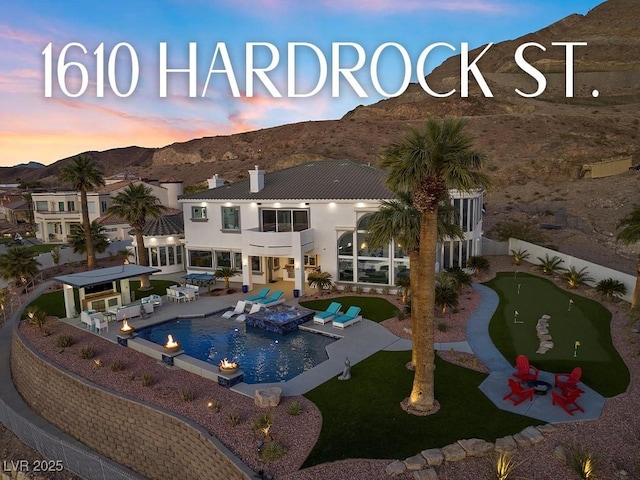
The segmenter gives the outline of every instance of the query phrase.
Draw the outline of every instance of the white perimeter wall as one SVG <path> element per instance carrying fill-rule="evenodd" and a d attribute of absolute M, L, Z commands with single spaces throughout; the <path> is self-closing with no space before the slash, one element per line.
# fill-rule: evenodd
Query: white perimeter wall
<path fill-rule="evenodd" d="M 627 294 L 621 298 L 630 303 L 635 286 L 636 281 L 636 277 L 575 257 L 531 243 L 512 238 L 509 241 L 509 250 L 527 250 L 530 256 L 527 261 L 535 265 L 541 263 L 536 259 L 540 257 L 544 258 L 547 253 L 551 259 L 554 255 L 560 258 L 564 261 L 560 266 L 567 269 L 572 266 L 579 270 L 586 266 L 589 276 L 595 280 L 587 283 L 591 286 L 595 286 L 601 280 L 609 278 L 619 281 L 625 285 L 627 290 Z"/>

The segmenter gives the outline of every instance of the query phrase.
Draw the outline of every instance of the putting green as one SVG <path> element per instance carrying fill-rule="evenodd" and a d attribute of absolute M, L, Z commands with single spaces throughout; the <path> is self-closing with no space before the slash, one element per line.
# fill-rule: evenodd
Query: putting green
<path fill-rule="evenodd" d="M 500 298 L 500 303 L 491 321 L 490 332 L 493 341 L 509 361 L 514 363 L 516 354 L 524 354 L 538 368 L 552 372 L 568 372 L 575 366 L 582 366 L 584 382 L 604 395 L 612 395 L 625 391 L 629 381 L 629 372 L 613 345 L 610 332 L 611 313 L 598 302 L 559 288 L 549 280 L 525 273 L 503 272 L 485 284 L 497 292 Z M 543 315 L 548 315 L 548 333 L 552 336 L 553 347 L 544 353 L 536 353 L 540 345 L 535 325 Z"/>

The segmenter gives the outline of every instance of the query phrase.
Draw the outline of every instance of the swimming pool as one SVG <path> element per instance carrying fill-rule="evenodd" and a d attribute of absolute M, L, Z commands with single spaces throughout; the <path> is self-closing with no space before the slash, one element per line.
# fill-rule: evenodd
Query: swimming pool
<path fill-rule="evenodd" d="M 284 336 L 231 320 L 215 316 L 200 318 L 176 319 L 156 325 L 136 330 L 139 337 L 161 345 L 165 343 L 169 334 L 180 344 L 186 355 L 202 360 L 217 366 L 223 358 L 239 363 L 244 375 L 244 382 L 251 384 L 261 383 L 282 382 L 292 378 L 328 359 L 326 347 L 336 339 L 313 333 L 297 330 Z"/>

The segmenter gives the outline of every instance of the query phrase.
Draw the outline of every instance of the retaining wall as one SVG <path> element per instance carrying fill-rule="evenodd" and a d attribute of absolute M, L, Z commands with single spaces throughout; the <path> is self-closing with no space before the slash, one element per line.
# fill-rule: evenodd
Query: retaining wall
<path fill-rule="evenodd" d="M 200 480 L 246 480 L 252 478 L 253 472 L 243 464 L 223 445 L 198 425 L 188 420 L 129 398 L 116 395 L 50 363 L 27 345 L 19 332 L 14 331 L 11 350 L 11 366 L 14 384 L 21 395 L 34 411 L 60 429 L 94 450 L 125 466 L 149 479 L 168 480 L 178 479 Z"/>

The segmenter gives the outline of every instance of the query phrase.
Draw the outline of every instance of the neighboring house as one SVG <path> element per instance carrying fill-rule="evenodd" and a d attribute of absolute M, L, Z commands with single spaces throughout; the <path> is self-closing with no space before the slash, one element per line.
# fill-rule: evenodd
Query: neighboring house
<path fill-rule="evenodd" d="M 80 193 L 71 191 L 33 193 L 32 198 L 34 209 L 34 220 L 36 227 L 36 237 L 44 242 L 67 242 L 73 225 L 78 225 L 82 223 Z M 154 195 L 158 197 L 163 205 L 175 208 L 179 206 L 177 198 L 182 192 L 182 181 L 171 179 L 157 185 L 137 180 L 125 180 L 108 184 L 93 191 L 87 193 L 89 216 L 89 220 L 93 221 L 103 216 L 111 203 L 111 197 L 115 196 L 130 183 L 143 183 L 152 189 Z M 117 233 L 111 232 L 116 237 Z"/>
<path fill-rule="evenodd" d="M 394 198 L 394 194 L 384 186 L 384 172 L 370 166 L 349 161 L 322 161 L 297 166 L 267 174 L 257 167 L 250 171 L 248 180 L 226 185 L 216 177 L 209 182 L 209 190 L 181 197 L 185 222 L 186 267 L 189 273 L 210 272 L 221 266 L 230 266 L 242 271 L 242 276 L 235 279 L 251 290 L 254 283 L 263 284 L 279 280 L 293 281 L 296 290 L 303 294 L 308 271 L 319 269 L 328 272 L 340 283 L 355 283 L 365 286 L 393 286 L 397 277 L 410 274 L 408 254 L 398 245 L 392 244 L 380 250 L 369 250 L 365 228 L 370 214 L 378 210 L 381 200 Z M 480 254 L 482 230 L 482 192 L 462 195 L 452 191 L 453 204 L 457 206 L 466 236 L 466 241 L 446 241 L 439 246 L 438 261 L 444 267 L 457 265 L 464 266 L 469 256 Z"/>
<path fill-rule="evenodd" d="M 29 223 L 29 202 L 20 196 L 16 199 L 12 201 L 3 202 L 0 208 L 1 209 L 5 219 L 9 223 L 16 225 L 22 223 Z"/>

